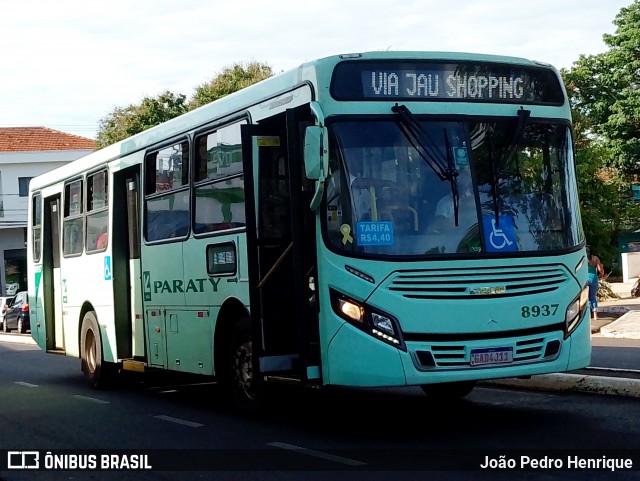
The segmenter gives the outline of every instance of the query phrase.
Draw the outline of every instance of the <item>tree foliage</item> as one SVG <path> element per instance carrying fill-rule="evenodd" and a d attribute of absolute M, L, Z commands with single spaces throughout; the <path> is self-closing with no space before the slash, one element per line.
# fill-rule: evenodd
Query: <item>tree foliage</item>
<path fill-rule="evenodd" d="M 176 94 L 167 90 L 155 97 L 144 97 L 139 104 L 131 104 L 126 107 L 117 107 L 100 121 L 97 136 L 97 148 L 102 148 L 167 121 L 186 112 L 241 89 L 273 75 L 271 67 L 267 64 L 256 62 L 244 63 L 237 63 L 222 70 L 217 76 L 197 87 L 191 100 L 187 103 L 187 97 L 182 94 Z"/>
<path fill-rule="evenodd" d="M 246 63 L 237 63 L 229 67 L 224 68 L 219 74 L 209 81 L 202 84 L 197 87 L 189 104 L 190 109 L 197 108 L 211 102 L 272 76 L 273 74 L 272 68 L 268 65 L 263 63 L 253 61 Z"/>
<path fill-rule="evenodd" d="M 186 96 L 182 94 L 174 94 L 168 90 L 155 97 L 144 97 L 140 104 L 132 104 L 123 108 L 118 107 L 100 121 L 97 137 L 97 146 L 101 148 L 129 137 L 159 124 L 184 113 L 187 111 Z"/>
<path fill-rule="evenodd" d="M 582 222 L 587 241 L 609 270 L 618 255 L 616 240 L 619 233 L 636 229 L 636 220 L 640 215 L 640 210 L 637 204 L 630 199 L 629 184 L 624 175 L 614 168 L 603 167 L 604 161 L 610 155 L 602 142 L 596 141 L 578 141 L 576 151 L 577 175 Z M 580 133 L 576 129 L 576 137 L 580 138 Z"/>
<path fill-rule="evenodd" d="M 581 56 L 571 69 L 562 72 L 572 108 L 582 220 L 588 242 L 607 266 L 611 266 L 617 255 L 616 240 L 620 233 L 637 229 L 640 209 L 631 197 L 630 183 L 640 164 L 640 94 L 635 73 L 640 69 L 640 2 L 638 0 L 626 8 L 621 9 L 614 22 L 617 27 L 615 34 L 602 37 L 609 50 L 597 55 Z"/>
<path fill-rule="evenodd" d="M 609 151 L 609 156 L 604 160 L 606 164 L 617 167 L 624 173 L 632 173 L 640 171 L 640 86 L 638 80 L 640 69 L 640 1 L 637 0 L 629 6 L 621 9 L 613 23 L 617 26 L 615 34 L 604 34 L 603 39 L 609 49 L 601 54 L 585 56 L 583 54 L 570 70 L 564 73 L 567 85 L 572 93 L 572 106 L 588 120 L 588 129 L 589 133 L 602 139 Z"/>

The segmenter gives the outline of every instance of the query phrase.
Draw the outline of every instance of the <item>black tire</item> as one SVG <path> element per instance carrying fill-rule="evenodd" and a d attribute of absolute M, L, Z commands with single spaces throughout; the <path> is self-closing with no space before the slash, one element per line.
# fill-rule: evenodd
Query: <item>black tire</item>
<path fill-rule="evenodd" d="M 10 329 L 8 327 L 6 318 L 5 317 L 2 328 L 4 333 L 10 332 Z"/>
<path fill-rule="evenodd" d="M 17 320 L 17 329 L 18 333 L 25 333 L 26 331 L 26 329 L 23 321 L 22 316 L 19 316 Z"/>
<path fill-rule="evenodd" d="M 85 314 L 82 323 L 80 346 L 81 366 L 85 379 L 92 388 L 96 389 L 100 389 L 108 386 L 113 379 L 115 371 L 115 365 L 105 362 L 103 358 L 103 353 L 100 333 L 96 316 L 94 311 L 90 311 Z"/>
<path fill-rule="evenodd" d="M 474 381 L 463 381 L 459 382 L 455 382 L 422 385 L 421 388 L 426 395 L 435 400 L 442 401 L 447 401 L 464 398 L 466 396 L 474 389 L 476 382 Z"/>
<path fill-rule="evenodd" d="M 231 349 L 228 354 L 227 374 L 225 377 L 233 406 L 245 415 L 256 416 L 264 411 L 266 398 L 263 384 L 254 371 L 253 358 L 253 348 L 250 319 L 245 315 L 236 322 L 231 332 Z"/>

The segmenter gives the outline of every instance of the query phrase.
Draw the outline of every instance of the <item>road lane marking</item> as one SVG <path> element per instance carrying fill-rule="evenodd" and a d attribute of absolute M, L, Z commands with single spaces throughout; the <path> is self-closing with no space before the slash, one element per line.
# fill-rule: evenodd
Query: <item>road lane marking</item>
<path fill-rule="evenodd" d="M 38 385 L 25 382 L 18 381 L 20 382 L 15 382 L 15 384 L 26 387 L 34 388 L 39 386 Z"/>
<path fill-rule="evenodd" d="M 202 424 L 194 422 L 173 417 L 164 415 L 156 415 L 158 416 L 153 416 L 154 418 L 187 426 L 192 427 L 201 427 L 205 425 L 203 424 Z"/>
<path fill-rule="evenodd" d="M 314 450 L 286 443 L 276 442 L 266 443 L 270 446 L 288 450 L 315 457 L 352 466 L 360 466 L 367 465 L 367 463 L 360 461 Z"/>
<path fill-rule="evenodd" d="M 88 401 L 99 404 L 110 404 L 110 402 L 108 401 L 103 400 L 95 398 L 79 395 L 75 395 L 72 397 L 79 399 Z"/>

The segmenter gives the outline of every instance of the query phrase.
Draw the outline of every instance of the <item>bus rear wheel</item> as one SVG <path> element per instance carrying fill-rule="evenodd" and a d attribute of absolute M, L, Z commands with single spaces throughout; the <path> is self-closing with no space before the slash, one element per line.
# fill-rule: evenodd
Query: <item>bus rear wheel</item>
<path fill-rule="evenodd" d="M 85 314 L 82 323 L 80 349 L 82 371 L 86 380 L 92 388 L 98 389 L 106 386 L 113 376 L 114 366 L 104 361 L 99 328 L 96 316 L 94 311 L 90 311 Z"/>
<path fill-rule="evenodd" d="M 455 382 L 421 385 L 420 387 L 426 395 L 435 400 L 442 401 L 460 399 L 470 394 L 476 385 L 476 381 L 461 381 L 459 382 Z"/>

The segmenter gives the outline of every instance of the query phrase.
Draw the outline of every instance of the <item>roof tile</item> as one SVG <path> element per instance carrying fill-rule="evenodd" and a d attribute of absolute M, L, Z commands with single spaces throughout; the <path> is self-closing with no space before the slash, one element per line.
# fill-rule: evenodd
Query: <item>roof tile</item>
<path fill-rule="evenodd" d="M 0 128 L 0 152 L 26 152 L 41 151 L 64 150 L 96 150 L 95 140 L 43 127 L 10 127 L 8 128 Z"/>

